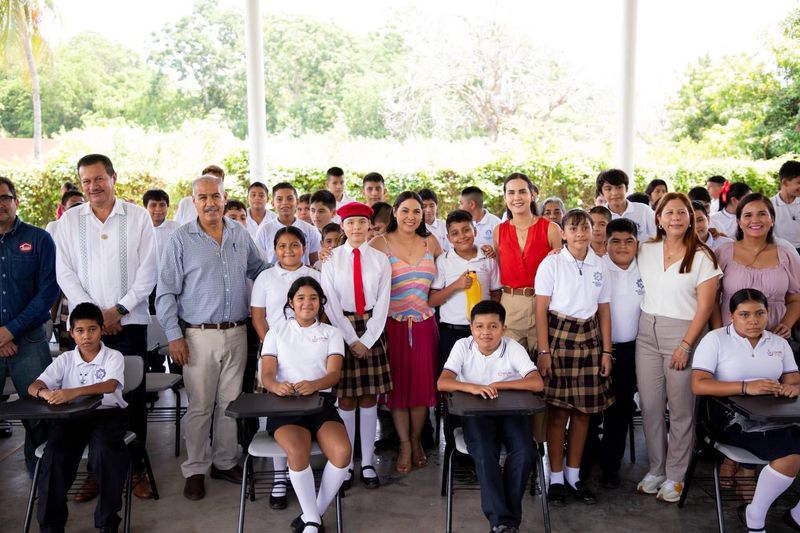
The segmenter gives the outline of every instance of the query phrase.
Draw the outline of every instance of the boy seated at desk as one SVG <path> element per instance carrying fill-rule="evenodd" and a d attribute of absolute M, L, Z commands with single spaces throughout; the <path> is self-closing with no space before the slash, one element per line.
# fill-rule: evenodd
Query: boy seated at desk
<path fill-rule="evenodd" d="M 122 396 L 124 381 L 124 357 L 120 352 L 105 347 L 101 341 L 103 326 L 103 314 L 99 307 L 91 303 L 78 304 L 70 316 L 70 333 L 76 344 L 76 349 L 64 353 L 54 360 L 28 389 L 28 394 L 54 405 L 67 403 L 80 396 L 103 395 L 101 408 L 76 418 L 52 420 L 48 429 L 48 442 L 40 465 L 38 521 L 42 532 L 63 532 L 68 516 L 66 495 L 74 480 L 85 446 L 89 445 L 89 466 L 98 480 L 100 492 L 94 516 L 95 526 L 103 532 L 117 532 L 120 521 L 118 513 L 122 507 L 122 492 L 129 465 L 128 450 L 124 441 L 128 418 L 123 409 L 128 406 Z"/>
<path fill-rule="evenodd" d="M 522 501 L 531 472 L 534 454 L 532 418 L 528 415 L 463 416 L 462 425 L 467 449 L 474 461 L 480 486 L 482 509 L 491 526 L 490 533 L 518 533 L 521 521 Z M 504 336 L 506 309 L 499 303 L 485 299 L 474 306 L 470 316 L 471 336 L 457 341 L 453 347 L 438 380 L 438 390 L 442 392 L 461 391 L 488 399 L 497 398 L 501 390 L 523 390 L 540 393 L 543 389 L 543 381 L 525 349 L 515 341 Z M 506 448 L 505 468 L 501 469 L 499 461 L 501 444 Z"/>

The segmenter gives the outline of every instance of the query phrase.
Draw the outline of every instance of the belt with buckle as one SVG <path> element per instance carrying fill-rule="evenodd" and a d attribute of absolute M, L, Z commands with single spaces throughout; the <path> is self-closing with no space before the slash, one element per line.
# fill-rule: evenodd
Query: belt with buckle
<path fill-rule="evenodd" d="M 512 288 L 507 286 L 503 286 L 502 291 L 507 294 L 527 296 L 535 296 L 535 291 L 533 287 L 528 287 Z"/>
<path fill-rule="evenodd" d="M 231 329 L 240 326 L 245 325 L 247 321 L 241 320 L 242 321 L 230 322 L 214 323 L 194 324 L 184 323 L 184 327 L 192 329 L 198 329 L 205 330 L 203 329 L 224 330 Z"/>

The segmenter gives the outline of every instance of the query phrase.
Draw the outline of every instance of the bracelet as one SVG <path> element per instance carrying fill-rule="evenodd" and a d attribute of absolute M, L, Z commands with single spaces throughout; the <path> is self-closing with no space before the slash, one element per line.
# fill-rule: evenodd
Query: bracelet
<path fill-rule="evenodd" d="M 549 351 L 539 351 L 538 354 L 539 356 L 546 355 L 551 355 L 551 352 Z"/>
<path fill-rule="evenodd" d="M 613 352 L 612 351 L 604 350 L 603 349 L 602 354 L 607 354 L 613 356 Z"/>
<path fill-rule="evenodd" d="M 691 349 L 687 348 L 686 348 L 681 344 L 677 347 L 686 353 L 688 355 L 690 355 L 692 353 Z"/>
<path fill-rule="evenodd" d="M 684 340 L 686 339 L 682 339 L 681 343 L 679 344 L 686 344 L 687 349 L 688 348 L 691 348 L 691 344 L 686 341 Z"/>
<path fill-rule="evenodd" d="M 41 391 L 45 389 L 47 387 L 39 387 L 36 392 L 36 396 L 34 396 L 38 399 L 40 399 L 40 395 Z"/>

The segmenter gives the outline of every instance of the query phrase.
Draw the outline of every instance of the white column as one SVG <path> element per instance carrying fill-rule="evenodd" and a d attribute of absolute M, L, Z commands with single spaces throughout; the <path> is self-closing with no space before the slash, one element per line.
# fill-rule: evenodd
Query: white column
<path fill-rule="evenodd" d="M 248 135 L 250 174 L 250 181 L 265 181 L 267 168 L 266 161 L 266 121 L 265 98 L 264 63 L 262 20 L 260 9 L 260 0 L 246 0 L 245 13 L 245 28 L 247 79 Z"/>
<path fill-rule="evenodd" d="M 636 57 L 637 13 L 638 0 L 623 0 L 623 25 L 622 60 L 619 117 L 619 135 L 617 147 L 617 165 L 628 174 L 632 181 L 634 177 L 634 160 L 633 155 L 635 128 L 635 91 Z M 630 190 L 633 192 L 633 185 Z"/>

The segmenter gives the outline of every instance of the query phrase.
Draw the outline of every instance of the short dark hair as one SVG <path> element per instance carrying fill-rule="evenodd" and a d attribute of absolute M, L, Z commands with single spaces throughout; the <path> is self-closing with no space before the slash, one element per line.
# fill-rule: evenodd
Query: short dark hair
<path fill-rule="evenodd" d="M 492 300 L 483 300 L 474 305 L 470 313 L 470 322 L 474 321 L 478 315 L 484 315 L 495 314 L 499 316 L 501 323 L 505 324 L 506 315 L 506 311 L 503 305 Z"/>
<path fill-rule="evenodd" d="M 170 201 L 169 196 L 167 192 L 161 189 L 149 189 L 144 193 L 143 198 L 143 204 L 145 208 L 150 201 L 154 201 L 158 202 L 163 201 L 169 206 Z"/>
<path fill-rule="evenodd" d="M 224 180 L 225 175 L 225 171 L 219 166 L 212 164 L 207 166 L 202 170 L 201 175 L 211 174 Z"/>
<path fill-rule="evenodd" d="M 613 218 L 611 211 L 607 207 L 603 206 L 594 206 L 588 210 L 588 214 L 597 214 L 601 215 L 605 218 L 607 222 L 611 222 Z"/>
<path fill-rule="evenodd" d="M 12 181 L 8 178 L 4 176 L 0 176 L 0 185 L 5 185 L 8 187 L 9 191 L 14 198 L 16 199 L 17 197 L 16 190 L 14 185 Z"/>
<path fill-rule="evenodd" d="M 562 219 L 562 227 L 572 224 L 574 225 L 579 223 L 584 222 L 588 223 L 590 227 L 593 226 L 593 222 L 588 212 L 580 208 L 573 208 L 565 213 Z"/>
<path fill-rule="evenodd" d="M 252 183 L 248 186 L 247 190 L 248 194 L 253 188 L 262 188 L 269 196 L 269 190 L 267 186 L 267 185 L 262 182 L 258 181 Z"/>
<path fill-rule="evenodd" d="M 648 196 L 654 191 L 656 187 L 660 186 L 664 186 L 668 193 L 668 185 L 665 180 L 661 179 L 652 179 L 648 184 L 646 188 L 645 192 Z"/>
<path fill-rule="evenodd" d="M 629 233 L 636 239 L 638 239 L 638 229 L 635 222 L 627 218 L 620 218 L 614 219 L 607 224 L 606 229 L 606 237 L 610 238 L 614 232 L 624 233 Z"/>
<path fill-rule="evenodd" d="M 650 200 L 648 195 L 644 193 L 640 192 L 633 192 L 626 197 L 627 200 L 631 202 L 644 204 L 650 206 Z"/>
<path fill-rule="evenodd" d="M 298 228 L 294 226 L 284 226 L 279 229 L 276 233 L 273 240 L 273 249 L 277 246 L 278 241 L 282 236 L 287 234 L 296 237 L 301 243 L 304 249 L 306 248 L 306 238 L 303 232 Z"/>
<path fill-rule="evenodd" d="M 398 225 L 396 217 L 394 215 L 394 210 L 398 208 L 404 202 L 408 200 L 414 200 L 419 203 L 420 209 L 423 207 L 423 202 L 419 195 L 413 191 L 404 191 L 399 194 L 394 203 L 392 210 L 392 216 L 386 229 L 386 233 L 392 233 L 398 229 Z M 430 236 L 430 232 L 427 229 L 425 222 L 424 217 L 421 217 L 420 223 L 415 232 L 418 236 L 426 237 Z"/>
<path fill-rule="evenodd" d="M 789 160 L 782 164 L 779 170 L 778 174 L 781 181 L 786 180 L 790 180 L 800 176 L 800 162 L 793 160 Z"/>
<path fill-rule="evenodd" d="M 373 211 L 373 215 L 370 219 L 371 225 L 378 221 L 387 223 L 391 220 L 392 216 L 392 206 L 385 202 L 376 202 L 372 207 Z"/>
<path fill-rule="evenodd" d="M 468 211 L 457 209 L 448 214 L 446 218 L 446 230 L 450 231 L 449 230 L 450 226 L 455 223 L 467 222 L 472 223 L 473 219 L 472 215 Z"/>
<path fill-rule="evenodd" d="M 84 195 L 80 191 L 76 190 L 69 190 L 62 194 L 60 202 L 62 206 L 65 206 L 68 200 L 74 197 L 80 197 L 84 201 Z"/>
<path fill-rule="evenodd" d="M 99 307 L 93 303 L 89 302 L 82 302 L 75 306 L 71 313 L 69 318 L 70 328 L 73 328 L 78 320 L 93 320 L 102 328 L 104 324 L 103 313 Z"/>
<path fill-rule="evenodd" d="M 712 199 L 708 191 L 705 187 L 697 186 L 690 189 L 687 194 L 690 200 L 705 203 L 711 203 Z"/>
<path fill-rule="evenodd" d="M 78 188 L 74 183 L 70 181 L 67 181 L 62 184 L 62 187 L 66 189 L 68 191 L 73 190 L 71 191 L 76 191 L 79 189 Z"/>
<path fill-rule="evenodd" d="M 297 200 L 298 203 L 303 203 L 310 204 L 311 193 L 305 193 L 301 195 L 300 195 Z"/>
<path fill-rule="evenodd" d="M 750 301 L 760 303 L 767 309 L 769 309 L 767 297 L 760 291 L 754 288 L 744 288 L 735 292 L 731 298 L 729 304 L 729 311 L 732 315 L 740 304 Z"/>
<path fill-rule="evenodd" d="M 602 186 L 606 183 L 615 186 L 624 185 L 628 190 L 630 181 L 627 174 L 622 169 L 612 168 L 600 172 L 596 179 L 596 195 L 598 196 L 602 195 Z"/>
<path fill-rule="evenodd" d="M 223 214 L 224 214 L 231 210 L 242 210 L 246 212 L 246 207 L 244 203 L 238 200 L 233 199 L 227 201 L 225 205 Z"/>
<path fill-rule="evenodd" d="M 333 194 L 329 191 L 325 189 L 322 189 L 317 191 L 310 195 L 309 204 L 321 203 L 325 206 L 332 211 L 336 209 L 336 200 Z"/>
<path fill-rule="evenodd" d="M 475 186 L 469 186 L 464 188 L 461 192 L 460 196 L 467 197 L 471 200 L 476 202 L 476 205 L 480 208 L 482 208 L 484 203 L 484 193 L 479 187 Z"/>
<path fill-rule="evenodd" d="M 697 212 L 701 212 L 707 217 L 705 218 L 709 218 L 708 210 L 707 210 L 705 205 L 703 202 L 695 200 L 691 200 L 693 201 L 691 203 L 696 215 Z"/>
<path fill-rule="evenodd" d="M 373 182 L 378 183 L 385 184 L 384 177 L 380 174 L 376 172 L 371 172 L 367 174 L 362 178 L 362 186 L 368 182 Z"/>
<path fill-rule="evenodd" d="M 318 318 L 321 318 L 324 311 L 324 307 L 327 303 L 327 299 L 319 282 L 311 276 L 302 276 L 294 281 L 290 287 L 287 294 L 287 301 L 283 310 L 285 319 L 286 317 L 286 310 L 291 308 L 290 302 L 299 290 L 304 287 L 312 287 L 318 295 L 320 307 L 319 306 Z"/>
<path fill-rule="evenodd" d="M 428 188 L 423 188 L 418 191 L 419 195 L 423 201 L 433 201 L 437 206 L 439 202 L 435 192 Z"/>
<path fill-rule="evenodd" d="M 324 226 L 321 231 L 321 236 L 324 238 L 325 235 L 332 232 L 341 233 L 342 229 L 340 225 L 334 222 L 330 222 Z"/>
<path fill-rule="evenodd" d="M 276 191 L 286 189 L 291 189 L 296 197 L 297 195 L 297 191 L 293 185 L 289 183 L 284 181 L 285 182 L 280 182 L 276 184 L 272 187 L 272 191 L 273 197 L 276 193 Z"/>
<path fill-rule="evenodd" d="M 88 154 L 80 158 L 76 166 L 76 169 L 79 174 L 80 168 L 100 163 L 104 166 L 107 175 L 110 177 L 115 175 L 115 171 L 112 162 L 108 156 L 101 154 Z"/>
<path fill-rule="evenodd" d="M 726 179 L 726 178 L 720 175 L 716 175 L 709 177 L 706 181 L 706 183 L 710 183 L 708 182 L 714 183 L 720 185 L 724 185 L 727 180 Z"/>
<path fill-rule="evenodd" d="M 342 168 L 335 166 L 329 168 L 326 172 L 326 179 L 330 177 L 342 177 L 344 176 L 344 172 Z"/>

